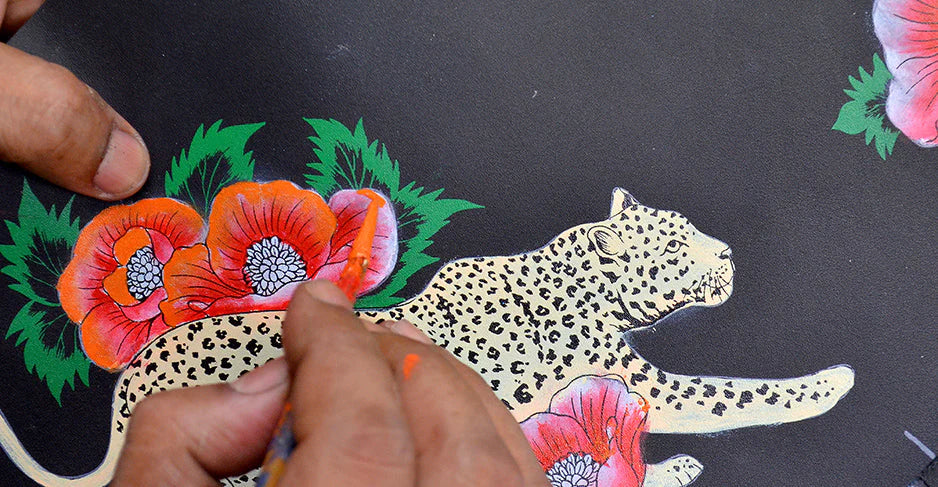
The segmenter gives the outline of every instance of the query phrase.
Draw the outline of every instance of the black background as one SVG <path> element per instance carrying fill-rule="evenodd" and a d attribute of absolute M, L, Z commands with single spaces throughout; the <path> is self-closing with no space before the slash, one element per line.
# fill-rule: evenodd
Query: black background
<path fill-rule="evenodd" d="M 901 433 L 905 428 L 938 449 L 936 328 L 937 152 L 918 148 L 902 137 L 885 163 L 861 138 L 830 130 L 846 97 L 847 80 L 879 50 L 870 19 L 871 1 L 780 2 L 774 1 L 542 2 L 538 1 L 430 2 L 68 1 L 50 1 L 12 44 L 68 67 L 97 90 L 142 133 L 151 150 L 155 171 L 142 196 L 161 195 L 164 171 L 201 124 L 268 122 L 248 144 L 258 160 L 257 179 L 285 178 L 301 183 L 305 162 L 313 158 L 303 117 L 335 118 L 350 126 L 363 117 L 368 138 L 381 140 L 401 163 L 403 178 L 486 206 L 459 214 L 437 236 L 429 252 L 446 260 L 468 255 L 495 255 L 535 249 L 569 226 L 605 218 L 613 186 L 628 188 L 643 204 L 682 211 L 699 229 L 732 245 L 737 270 L 734 296 L 720 308 L 689 310 L 634 338 L 635 347 L 653 363 L 673 372 L 758 377 L 798 376 L 844 362 L 856 368 L 856 387 L 829 414 L 799 423 L 734 431 L 713 436 L 653 435 L 645 445 L 649 463 L 686 452 L 706 465 L 696 486 L 760 485 L 777 486 L 905 485 L 928 461 Z M 75 475 L 93 469 L 104 455 L 114 376 L 94 371 L 91 387 L 63 393 L 61 409 L 22 365 L 22 351 L 0 340 L 0 407 L 34 456 L 53 471 Z M 1 169 L 2 217 L 14 218 L 23 175 L 14 169 Z M 0 458 L 0 482 L 17 486 L 25 481 L 10 462 Z M 34 180 L 42 202 L 64 204 L 67 194 Z M 81 198 L 79 213 L 85 222 L 105 205 Z M 20 305 L 8 291 L 0 320 L 8 322 Z"/>

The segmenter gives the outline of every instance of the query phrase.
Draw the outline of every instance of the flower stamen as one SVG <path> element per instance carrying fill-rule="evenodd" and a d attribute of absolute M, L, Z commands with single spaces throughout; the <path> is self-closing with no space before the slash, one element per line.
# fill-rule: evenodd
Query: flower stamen
<path fill-rule="evenodd" d="M 548 479 L 554 487 L 597 487 L 598 483 L 598 477 L 601 465 L 592 458 L 590 454 L 575 453 L 571 453 L 568 457 L 557 462 L 547 473 Z"/>
<path fill-rule="evenodd" d="M 127 264 L 127 284 L 128 290 L 134 298 L 140 301 L 144 301 L 157 289 L 163 287 L 163 263 L 156 258 L 153 248 L 149 245 L 136 251 L 130 258 Z"/>
<path fill-rule="evenodd" d="M 282 241 L 276 236 L 272 236 L 253 243 L 246 251 L 246 262 L 243 270 L 246 278 L 256 294 L 263 296 L 270 296 L 287 284 L 306 280 L 306 265 L 298 252 L 287 243 Z"/>

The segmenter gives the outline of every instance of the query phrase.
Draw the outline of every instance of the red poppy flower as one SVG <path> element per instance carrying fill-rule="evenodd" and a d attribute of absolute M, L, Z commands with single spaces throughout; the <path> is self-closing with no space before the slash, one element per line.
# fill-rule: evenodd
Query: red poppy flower
<path fill-rule="evenodd" d="M 917 144 L 926 147 L 938 146 L 938 34 L 938 7 L 916 0 L 876 0 L 873 11 L 875 32 L 883 46 L 886 63 L 894 78 L 890 83 L 886 103 L 886 111 L 892 123 Z"/>
<path fill-rule="evenodd" d="M 63 309 L 72 321 L 80 324 L 82 345 L 88 357 L 102 368 L 113 370 L 123 367 L 152 338 L 169 328 L 160 315 L 159 304 L 168 297 L 163 284 L 163 269 L 177 248 L 195 244 L 202 239 L 204 222 L 194 209 L 170 198 L 145 199 L 134 204 L 107 208 L 90 221 L 81 232 L 75 246 L 74 255 L 56 285 Z"/>
<path fill-rule="evenodd" d="M 296 286 L 301 282 L 318 277 L 337 277 L 348 255 L 342 250 L 351 243 L 364 217 L 362 210 L 370 200 L 361 194 L 354 197 L 341 191 L 333 199 L 337 207 L 332 208 L 315 192 L 301 189 L 286 180 L 267 183 L 242 182 L 224 188 L 214 200 L 209 219 L 207 243 L 178 251 L 164 269 L 168 299 L 161 306 L 167 323 L 177 324 L 207 317 L 240 312 L 285 309 Z M 372 287 L 389 274 L 396 256 L 396 225 L 390 209 L 383 209 L 379 214 L 378 234 L 375 239 L 374 254 L 364 282 Z M 333 209 L 340 210 L 338 219 Z"/>
<path fill-rule="evenodd" d="M 520 425 L 542 467 L 554 486 L 617 487 L 639 487 L 644 481 L 646 467 L 641 452 L 641 441 L 646 429 L 645 425 L 648 409 L 647 403 L 640 397 L 630 392 L 622 380 L 614 376 L 584 376 L 575 380 L 552 397 L 549 412 L 534 414 Z"/>

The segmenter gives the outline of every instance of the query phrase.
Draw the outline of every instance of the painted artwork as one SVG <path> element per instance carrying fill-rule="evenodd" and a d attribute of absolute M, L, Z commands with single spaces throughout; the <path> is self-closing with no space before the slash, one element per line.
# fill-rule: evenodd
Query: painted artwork
<path fill-rule="evenodd" d="M 379 204 L 372 257 L 355 309 L 368 320 L 408 320 L 484 378 L 516 419 L 552 485 L 656 487 L 929 485 L 937 463 L 918 449 L 938 446 L 938 347 L 932 336 L 938 309 L 938 266 L 933 265 L 938 228 L 934 145 L 938 144 L 938 4 L 932 0 L 840 0 L 832 2 L 452 2 L 429 0 L 415 5 L 293 0 L 268 4 L 181 2 L 168 19 L 163 1 L 88 2 L 46 2 L 9 46 L 65 67 L 94 89 L 142 135 L 151 154 L 151 178 L 134 198 L 110 204 L 74 195 L 0 163 L 0 285 L 6 305 L 0 311 L 0 485 L 105 485 L 111 477 L 134 409 L 144 398 L 160 390 L 229 381 L 282 354 L 280 327 L 291 291 L 307 279 L 338 279 L 369 208 Z M 225 485 L 253 485 L 257 471 L 225 480 Z"/>
<path fill-rule="evenodd" d="M 64 385 L 49 377 L 63 377 L 74 388 L 89 364 L 120 374 L 114 396 L 110 446 L 100 467 L 83 478 L 87 485 L 104 485 L 111 477 L 134 406 L 149 394 L 164 390 L 232 380 L 282 354 L 279 324 L 295 286 L 312 278 L 337 281 L 372 200 L 361 188 L 373 190 L 388 202 L 379 209 L 371 258 L 363 283 L 360 314 L 376 321 L 409 319 L 440 345 L 481 374 L 519 421 L 553 485 L 650 486 L 689 485 L 704 467 L 689 455 L 676 455 L 663 462 L 645 466 L 641 445 L 647 433 L 714 433 L 742 427 L 801 421 L 827 412 L 853 387 L 854 374 L 850 366 L 838 366 L 803 377 L 779 380 L 678 375 L 665 372 L 643 359 L 628 343 L 629 331 L 650 327 L 674 311 L 693 306 L 716 307 L 732 294 L 734 266 L 729 246 L 698 231 L 684 215 L 643 205 L 624 189 L 613 189 L 608 218 L 566 230 L 542 248 L 514 256 L 465 258 L 443 265 L 421 294 L 405 299 L 393 295 L 414 270 L 434 262 L 424 251 L 452 214 L 478 206 L 400 183 L 399 166 L 376 141 L 368 141 L 361 122 L 351 130 L 332 120 L 308 120 L 316 135 L 311 138 L 321 159 L 308 165 L 307 189 L 287 180 L 250 182 L 252 160 L 245 143 L 260 125 L 199 128 L 189 149 L 173 162 L 166 178 L 166 196 L 105 208 L 79 230 L 68 205 L 60 212 L 45 208 L 24 185 L 20 221 L 7 223 L 22 245 L 0 249 L 10 263 L 6 271 L 21 278 L 13 290 L 35 300 L 21 309 L 22 321 L 14 324 L 22 339 L 52 331 L 72 336 L 73 349 L 55 348 L 35 352 L 36 373 L 56 396 Z M 0 443 L 19 467 L 33 479 L 47 485 L 69 484 L 31 460 L 7 422 L 0 423 Z M 254 484 L 257 472 L 225 481 L 230 485 Z M 32 229 L 31 213 L 45 215 L 50 225 Z M 64 258 L 51 250 L 54 245 L 73 248 Z M 56 359 L 77 356 L 84 369 Z"/>

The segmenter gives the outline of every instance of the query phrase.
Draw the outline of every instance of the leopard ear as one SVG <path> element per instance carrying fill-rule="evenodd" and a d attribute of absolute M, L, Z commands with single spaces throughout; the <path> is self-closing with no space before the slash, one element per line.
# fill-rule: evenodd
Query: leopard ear
<path fill-rule="evenodd" d="M 587 236 L 594 246 L 599 254 L 610 258 L 620 256 L 626 251 L 625 244 L 620 235 L 612 229 L 603 225 L 596 225 L 589 229 Z"/>
<path fill-rule="evenodd" d="M 639 205 L 637 199 L 624 189 L 617 187 L 612 191 L 612 199 L 610 213 L 610 217 L 615 216 L 632 206 Z"/>

